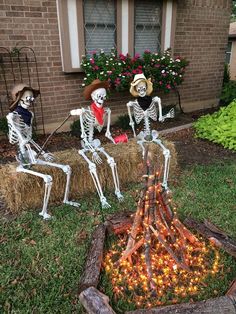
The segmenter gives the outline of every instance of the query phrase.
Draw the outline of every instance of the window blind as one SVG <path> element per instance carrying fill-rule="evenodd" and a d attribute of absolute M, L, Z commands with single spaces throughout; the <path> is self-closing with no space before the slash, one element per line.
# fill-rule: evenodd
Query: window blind
<path fill-rule="evenodd" d="M 153 52 L 157 52 L 160 51 L 161 43 L 161 27 L 162 5 L 162 1 L 158 0 L 147 0 L 143 1 L 139 0 L 135 0 L 134 5 L 134 24 L 135 22 L 134 29 L 134 49 L 135 53 L 142 54 L 145 50 L 149 50 Z"/>
<path fill-rule="evenodd" d="M 84 21 L 85 49 L 86 54 L 91 54 L 91 52 L 95 50 L 102 49 L 106 52 L 110 52 L 111 48 L 116 47 L 116 0 L 83 0 L 84 17 Z"/>

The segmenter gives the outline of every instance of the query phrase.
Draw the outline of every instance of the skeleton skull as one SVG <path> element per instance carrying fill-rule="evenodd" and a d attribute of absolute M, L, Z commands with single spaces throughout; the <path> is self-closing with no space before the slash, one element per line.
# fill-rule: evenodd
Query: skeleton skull
<path fill-rule="evenodd" d="M 106 101 L 106 89 L 104 88 L 99 88 L 95 90 L 91 93 L 91 97 L 92 99 L 95 103 L 97 107 L 101 108 L 103 105 L 105 99 Z"/>
<path fill-rule="evenodd" d="M 141 82 L 137 84 L 136 89 L 136 90 L 138 93 L 140 97 L 142 97 L 146 96 L 147 86 L 145 81 L 141 81 Z"/>
<path fill-rule="evenodd" d="M 31 90 L 26 90 L 22 96 L 19 103 L 20 103 L 21 107 L 25 108 L 23 109 L 28 109 L 34 100 L 33 93 Z"/>

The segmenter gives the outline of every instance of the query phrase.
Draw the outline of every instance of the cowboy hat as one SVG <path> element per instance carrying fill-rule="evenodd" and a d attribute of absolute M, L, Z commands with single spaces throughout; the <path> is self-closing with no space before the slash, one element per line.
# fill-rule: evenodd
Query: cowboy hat
<path fill-rule="evenodd" d="M 83 93 L 85 100 L 87 100 L 91 99 L 91 93 L 95 90 L 99 88 L 103 88 L 107 89 L 109 88 L 109 84 L 108 81 L 100 81 L 99 79 L 95 79 L 90 85 L 85 86 L 84 92 Z"/>
<path fill-rule="evenodd" d="M 152 83 L 150 78 L 148 79 L 147 80 L 143 73 L 139 74 L 136 74 L 134 77 L 133 81 L 131 83 L 130 89 L 130 93 L 135 97 L 139 96 L 139 95 L 135 88 L 137 84 L 143 81 L 146 83 L 147 87 L 146 93 L 148 96 L 152 93 L 153 89 L 153 83 Z"/>
<path fill-rule="evenodd" d="M 14 85 L 11 91 L 12 102 L 9 107 L 10 111 L 14 111 L 15 107 L 16 108 L 19 101 L 23 95 L 25 91 L 30 90 L 28 91 L 32 91 L 34 99 L 35 98 L 40 94 L 40 91 L 32 88 L 27 85 L 23 83 L 19 83 L 19 84 Z"/>

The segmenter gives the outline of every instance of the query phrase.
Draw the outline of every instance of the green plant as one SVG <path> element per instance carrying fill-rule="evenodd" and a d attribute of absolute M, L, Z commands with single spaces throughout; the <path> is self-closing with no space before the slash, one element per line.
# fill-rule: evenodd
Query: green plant
<path fill-rule="evenodd" d="M 227 63 L 225 63 L 224 68 L 223 84 L 224 85 L 225 83 L 229 83 L 230 79 L 230 75 L 229 66 Z"/>
<path fill-rule="evenodd" d="M 229 82 L 224 84 L 222 90 L 221 94 L 220 99 L 222 105 L 227 105 L 233 101 L 235 98 L 236 100 L 236 81 L 229 81 Z"/>
<path fill-rule="evenodd" d="M 2 117 L 1 119 L 0 117 L 0 132 L 3 132 L 1 133 L 7 134 L 8 132 L 8 126 L 6 117 Z"/>
<path fill-rule="evenodd" d="M 210 114 L 200 117 L 194 125 L 194 127 L 196 130 L 196 136 L 202 138 L 207 139 L 216 143 L 218 143 L 229 149 L 236 150 L 236 100 L 226 107 L 222 107 L 216 112 L 211 115 Z"/>
<path fill-rule="evenodd" d="M 70 126 L 71 134 L 73 136 L 80 137 L 81 133 L 80 119 L 79 121 L 79 119 L 74 121 L 73 122 Z"/>
<path fill-rule="evenodd" d="M 137 53 L 133 58 L 129 55 L 118 54 L 116 50 L 113 49 L 109 54 L 105 54 L 102 50 L 97 53 L 96 51 L 92 52 L 92 56 L 85 56 L 83 57 L 81 66 L 85 72 L 84 82 L 81 86 L 89 85 L 95 79 L 100 79 L 101 81 L 108 80 L 112 88 L 113 86 L 117 91 L 128 90 L 135 74 L 144 73 L 147 78 L 151 78 L 153 83 L 154 87 L 167 93 L 172 89 L 181 84 L 183 80 L 183 76 L 188 62 L 180 57 L 172 58 L 170 50 L 166 50 L 163 54 L 159 53 L 153 53 L 147 50 L 143 53 L 142 57 Z"/>
<path fill-rule="evenodd" d="M 131 131 L 131 126 L 129 125 L 130 121 L 129 116 L 130 115 L 127 114 L 119 116 L 115 123 L 115 127 L 116 126 L 121 129 L 125 131 L 130 129 Z"/>

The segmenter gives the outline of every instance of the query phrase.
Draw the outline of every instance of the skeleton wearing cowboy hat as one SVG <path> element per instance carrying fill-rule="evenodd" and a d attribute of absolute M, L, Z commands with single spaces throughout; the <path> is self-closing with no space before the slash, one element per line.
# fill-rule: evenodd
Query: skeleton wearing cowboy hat
<path fill-rule="evenodd" d="M 96 164 L 101 164 L 102 160 L 98 154 L 103 154 L 107 158 L 107 162 L 111 168 L 115 189 L 115 194 L 120 202 L 124 199 L 120 191 L 118 174 L 116 164 L 114 160 L 105 150 L 101 145 L 100 139 L 94 139 L 94 131 L 95 127 L 100 133 L 104 125 L 106 115 L 107 117 L 107 126 L 105 136 L 109 139 L 115 144 L 114 140 L 111 135 L 110 130 L 110 125 L 111 109 L 103 107 L 106 96 L 106 90 L 109 86 L 108 82 L 102 81 L 96 78 L 91 84 L 86 86 L 84 90 L 84 97 L 86 101 L 92 99 L 91 105 L 86 108 L 71 110 L 70 113 L 72 115 L 79 115 L 80 119 L 82 144 L 82 149 L 78 152 L 85 160 L 88 164 L 90 173 L 94 182 L 97 192 L 99 196 L 102 207 L 105 208 L 111 207 L 110 206 L 103 193 L 99 179 L 97 173 Z M 90 160 L 86 154 L 92 153 L 92 160 Z"/>
<path fill-rule="evenodd" d="M 171 109 L 167 114 L 163 116 L 162 113 L 161 99 L 157 96 L 153 97 L 150 96 L 153 90 L 153 85 L 150 79 L 146 79 L 143 73 L 135 75 L 130 87 L 130 92 L 136 99 L 127 103 L 128 112 L 130 120 L 130 125 L 132 128 L 134 136 L 137 138 L 137 142 L 142 148 L 143 158 L 145 154 L 145 143 L 153 142 L 159 145 L 163 151 L 165 162 L 164 172 L 163 177 L 163 182 L 162 184 L 165 189 L 167 189 L 167 184 L 169 168 L 170 151 L 163 145 L 156 130 L 151 130 L 150 125 L 150 119 L 156 121 L 157 121 L 157 106 L 159 115 L 158 121 L 163 122 L 166 118 L 170 118 L 174 117 L 174 109 Z M 132 115 L 133 114 L 136 123 L 139 124 L 143 119 L 144 123 L 144 128 L 137 136 L 134 127 L 134 121 Z"/>
<path fill-rule="evenodd" d="M 70 185 L 71 169 L 69 165 L 62 165 L 53 162 L 54 158 L 53 155 L 42 150 L 40 146 L 32 139 L 32 127 L 34 115 L 29 109 L 33 102 L 40 92 L 22 83 L 21 83 L 14 86 L 11 92 L 13 101 L 10 106 L 10 112 L 7 116 L 8 127 L 9 129 L 8 137 L 11 144 L 17 144 L 18 148 L 18 152 L 16 158 L 20 165 L 16 169 L 16 171 L 26 173 L 40 177 L 44 180 L 45 188 L 43 206 L 42 210 L 40 214 L 44 219 L 48 219 L 52 217 L 47 213 L 47 209 L 52 183 L 52 176 L 37 172 L 32 170 L 33 165 L 42 165 L 60 168 L 66 175 L 67 179 L 64 195 L 63 203 L 75 206 L 79 206 L 79 204 L 74 202 L 68 201 L 69 187 Z M 44 160 L 37 158 L 37 153 L 38 151 Z"/>

